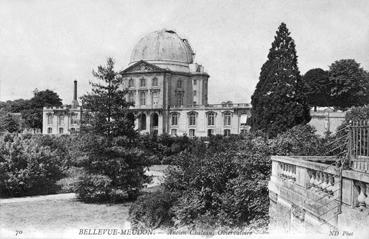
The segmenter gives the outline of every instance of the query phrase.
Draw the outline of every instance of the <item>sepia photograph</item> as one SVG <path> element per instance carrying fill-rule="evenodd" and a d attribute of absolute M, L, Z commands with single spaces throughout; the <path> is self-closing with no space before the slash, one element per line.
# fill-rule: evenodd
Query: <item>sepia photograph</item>
<path fill-rule="evenodd" d="M 363 0 L 105 0 L 0 0 L 0 239 L 129 238 L 314 238 L 369 239 L 369 1 Z"/>

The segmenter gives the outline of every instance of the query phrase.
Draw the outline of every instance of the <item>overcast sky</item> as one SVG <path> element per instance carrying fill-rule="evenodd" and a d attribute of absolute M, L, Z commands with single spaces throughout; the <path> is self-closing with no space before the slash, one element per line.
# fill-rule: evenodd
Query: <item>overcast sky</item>
<path fill-rule="evenodd" d="M 286 23 L 295 42 L 299 61 L 298 66 L 302 74 L 312 68 L 320 67 L 326 70 L 334 60 L 352 58 L 359 62 L 365 69 L 369 70 L 369 0 L 343 1 L 336 0 L 282 1 L 244 1 L 187 0 L 123 1 L 102 0 L 98 1 L 34 0 L 0 0 L 0 100 L 13 100 L 19 98 L 30 98 L 35 87 L 40 90 L 49 89 L 56 91 L 67 105 L 71 103 L 73 80 L 77 79 L 79 83 L 79 96 L 90 89 L 88 82 L 92 79 L 91 70 L 104 63 L 109 55 L 115 59 L 117 70 L 127 67 L 132 49 L 141 37 L 150 32 L 164 28 L 175 30 L 183 38 L 187 38 L 196 54 L 195 60 L 204 66 L 209 75 L 209 103 L 216 103 L 228 100 L 236 102 L 249 102 L 259 77 L 260 69 L 266 58 L 277 28 L 282 21 Z"/>

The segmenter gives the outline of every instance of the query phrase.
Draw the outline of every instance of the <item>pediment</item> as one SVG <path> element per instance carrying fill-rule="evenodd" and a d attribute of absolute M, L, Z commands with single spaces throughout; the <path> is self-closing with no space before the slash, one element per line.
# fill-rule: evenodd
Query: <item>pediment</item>
<path fill-rule="evenodd" d="M 140 61 L 136 63 L 122 71 L 122 73 L 132 73 L 149 72 L 157 72 L 168 71 L 164 69 L 157 66 L 144 61 Z"/>

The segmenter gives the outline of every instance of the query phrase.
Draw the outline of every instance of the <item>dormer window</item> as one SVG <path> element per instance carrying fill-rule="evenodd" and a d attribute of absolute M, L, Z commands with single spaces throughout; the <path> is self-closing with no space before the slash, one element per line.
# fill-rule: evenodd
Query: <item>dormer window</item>
<path fill-rule="evenodd" d="M 156 77 L 152 79 L 152 86 L 158 86 L 158 79 Z"/>
<path fill-rule="evenodd" d="M 146 85 L 146 79 L 145 78 L 141 78 L 140 81 L 140 87 L 145 87 Z"/>

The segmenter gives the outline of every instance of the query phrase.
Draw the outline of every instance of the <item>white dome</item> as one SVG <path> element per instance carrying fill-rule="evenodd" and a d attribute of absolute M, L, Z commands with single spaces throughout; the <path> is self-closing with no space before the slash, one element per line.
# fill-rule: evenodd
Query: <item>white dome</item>
<path fill-rule="evenodd" d="M 142 60 L 149 62 L 163 68 L 168 68 L 172 70 L 188 71 L 189 65 L 193 63 L 194 54 L 188 41 L 179 37 L 176 32 L 169 30 L 162 30 L 153 32 L 149 34 L 144 37 L 137 43 L 132 52 L 130 60 L 130 65 Z"/>

